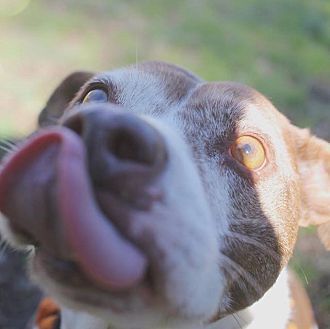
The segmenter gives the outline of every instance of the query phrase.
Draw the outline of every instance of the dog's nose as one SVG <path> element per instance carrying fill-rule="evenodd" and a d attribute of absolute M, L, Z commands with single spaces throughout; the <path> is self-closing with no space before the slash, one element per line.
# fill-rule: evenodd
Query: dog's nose
<path fill-rule="evenodd" d="M 79 110 L 65 120 L 64 125 L 79 134 L 86 145 L 89 169 L 93 183 L 96 187 L 109 189 L 122 194 L 130 194 L 131 190 L 137 191 L 157 177 L 161 172 L 165 166 L 167 157 L 164 139 L 156 129 L 143 119 L 114 105 L 99 106 L 95 105 L 90 105 Z"/>

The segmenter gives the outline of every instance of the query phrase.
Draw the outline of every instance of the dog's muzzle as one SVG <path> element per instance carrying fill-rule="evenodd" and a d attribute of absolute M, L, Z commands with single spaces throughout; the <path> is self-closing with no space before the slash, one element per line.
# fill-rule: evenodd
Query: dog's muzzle
<path fill-rule="evenodd" d="M 5 214 L 13 231 L 27 237 L 36 247 L 36 252 L 40 251 L 57 259 L 74 262 L 85 276 L 95 283 L 110 290 L 119 291 L 130 288 L 142 281 L 145 277 L 148 266 L 148 259 L 144 252 L 125 236 L 125 219 L 133 212 L 147 212 L 155 202 L 160 200 L 162 193 L 155 183 L 166 165 L 167 159 L 165 143 L 158 131 L 142 119 L 115 106 L 109 105 L 82 105 L 75 109 L 64 121 L 63 125 L 38 132 L 7 158 L 0 172 L 0 211 Z"/>

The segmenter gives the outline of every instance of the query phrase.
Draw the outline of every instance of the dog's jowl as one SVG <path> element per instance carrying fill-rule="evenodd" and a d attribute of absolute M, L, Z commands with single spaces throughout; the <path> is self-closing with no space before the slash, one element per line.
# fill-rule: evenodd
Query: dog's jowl
<path fill-rule="evenodd" d="M 317 225 L 323 241 L 329 248 L 330 206 L 330 147 L 328 143 L 310 135 L 309 131 L 294 126 L 261 94 L 249 87 L 233 82 L 206 82 L 179 67 L 163 63 L 150 62 L 98 74 L 81 72 L 72 74 L 54 91 L 39 118 L 40 129 L 29 137 L 4 160 L 0 173 L 0 191 L 1 229 L 9 241 L 16 246 L 31 248 L 30 275 L 60 306 L 61 321 L 55 321 L 60 329 L 100 329 L 203 328 L 256 328 L 283 329 L 291 325 L 302 329 L 314 327 L 313 319 L 307 308 L 299 314 L 291 277 L 285 269 L 294 247 L 299 225 Z"/>

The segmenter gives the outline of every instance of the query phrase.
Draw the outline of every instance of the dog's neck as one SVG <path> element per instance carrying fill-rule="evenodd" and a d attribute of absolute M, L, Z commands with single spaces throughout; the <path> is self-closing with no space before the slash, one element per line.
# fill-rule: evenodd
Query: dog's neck
<path fill-rule="evenodd" d="M 285 329 L 290 318 L 292 311 L 290 305 L 290 294 L 288 282 L 288 275 L 287 270 L 284 270 L 274 285 L 260 300 L 249 307 L 239 312 L 227 316 L 211 324 L 205 326 L 196 324 L 196 327 L 189 326 L 189 329 L 199 329 L 203 327 L 205 329 L 261 329 L 265 328 L 274 329 Z M 62 322 L 61 329 L 115 329 L 108 322 L 84 313 L 63 309 L 61 316 Z M 270 321 L 270 315 L 275 313 L 277 314 Z M 132 324 L 132 329 L 134 329 L 134 324 Z M 177 329 L 175 328 L 168 328 L 171 329 Z"/>
<path fill-rule="evenodd" d="M 251 306 L 241 311 L 226 317 L 208 326 L 207 329 L 260 329 L 264 328 L 275 329 L 286 328 L 288 322 L 292 313 L 290 305 L 290 293 L 288 281 L 288 273 L 285 269 L 281 274 L 272 288 L 266 292 L 266 294 L 258 301 Z M 276 316 L 272 316 L 270 321 L 270 314 L 276 314 Z"/>

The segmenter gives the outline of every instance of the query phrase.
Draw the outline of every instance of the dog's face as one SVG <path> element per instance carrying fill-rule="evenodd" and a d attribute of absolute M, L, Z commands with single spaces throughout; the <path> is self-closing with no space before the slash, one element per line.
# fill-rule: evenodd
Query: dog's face
<path fill-rule="evenodd" d="M 0 175 L 0 209 L 6 217 L 2 222 L 3 231 L 13 240 L 35 246 L 31 264 L 32 276 L 51 294 L 67 306 L 88 311 L 119 327 L 150 327 L 163 323 L 207 323 L 248 306 L 257 300 L 272 286 L 291 255 L 299 224 L 323 224 L 323 230 L 329 227 L 330 148 L 328 144 L 291 125 L 266 98 L 251 88 L 235 83 L 208 83 L 181 69 L 168 64 L 152 62 L 100 74 L 79 73 L 68 77 L 52 95 L 40 117 L 40 122 L 45 128 L 33 135 L 6 159 Z"/>

